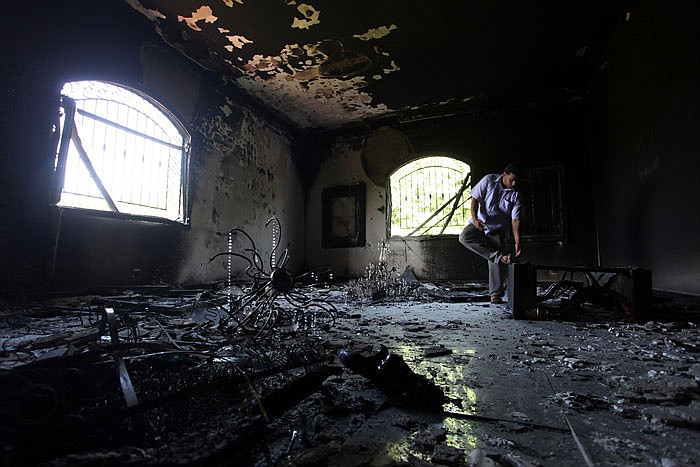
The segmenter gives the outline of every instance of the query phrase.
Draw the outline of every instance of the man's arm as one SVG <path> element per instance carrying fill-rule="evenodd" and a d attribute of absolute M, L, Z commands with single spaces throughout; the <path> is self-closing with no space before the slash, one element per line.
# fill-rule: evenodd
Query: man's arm
<path fill-rule="evenodd" d="M 511 223 L 512 225 L 512 229 L 515 245 L 515 256 L 518 257 L 521 253 L 520 230 L 520 219 L 512 219 Z"/>
<path fill-rule="evenodd" d="M 472 222 L 475 227 L 479 230 L 483 231 L 484 227 L 480 220 L 478 218 L 478 202 L 476 198 L 472 197 L 471 200 L 471 212 Z"/>
<path fill-rule="evenodd" d="M 470 191 L 471 199 L 471 214 L 472 224 L 479 230 L 484 231 L 485 226 L 478 218 L 479 204 L 479 200 L 483 199 L 485 195 L 487 187 L 489 183 L 489 175 L 484 175 L 481 179 Z"/>

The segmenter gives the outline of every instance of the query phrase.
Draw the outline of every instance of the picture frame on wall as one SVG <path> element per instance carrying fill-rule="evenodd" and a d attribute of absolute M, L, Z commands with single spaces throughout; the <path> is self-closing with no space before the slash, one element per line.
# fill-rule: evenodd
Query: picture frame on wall
<path fill-rule="evenodd" d="M 359 247 L 365 245 L 366 221 L 365 217 L 366 209 L 366 188 L 363 182 L 351 185 L 330 187 L 323 190 L 322 197 L 322 247 L 327 248 L 336 248 Z"/>

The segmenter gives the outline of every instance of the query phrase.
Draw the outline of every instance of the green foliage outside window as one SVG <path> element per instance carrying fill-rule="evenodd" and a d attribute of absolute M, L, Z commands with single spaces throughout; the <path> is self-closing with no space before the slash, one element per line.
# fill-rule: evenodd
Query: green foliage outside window
<path fill-rule="evenodd" d="M 459 234 L 470 217 L 470 194 L 471 185 L 469 165 L 459 160 L 442 156 L 435 156 L 418 159 L 399 168 L 390 176 L 391 210 L 391 235 L 406 236 L 452 234 Z"/>

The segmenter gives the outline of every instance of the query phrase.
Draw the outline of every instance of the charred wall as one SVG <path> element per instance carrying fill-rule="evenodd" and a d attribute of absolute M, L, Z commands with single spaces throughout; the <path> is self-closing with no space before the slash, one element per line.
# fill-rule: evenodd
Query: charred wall
<path fill-rule="evenodd" d="M 554 241 L 534 240 L 525 243 L 523 259 L 541 264 L 566 265 L 596 262 L 593 205 L 590 198 L 592 167 L 589 162 L 588 132 L 589 107 L 585 102 L 577 100 L 572 102 L 532 102 L 525 105 L 506 105 L 483 112 L 390 125 L 361 136 L 338 138 L 323 162 L 308 200 L 307 250 L 313 266 L 329 265 L 340 268 L 337 274 L 351 277 L 361 275 L 367 263 L 376 261 L 378 253 L 377 246 L 383 241 L 390 241 L 392 263 L 401 271 L 407 266 L 413 267 L 419 278 L 434 279 L 485 278 L 485 264 L 462 247 L 455 236 L 411 238 L 387 238 L 386 182 L 390 173 L 404 163 L 423 155 L 448 155 L 465 161 L 471 166 L 473 184 L 487 173 L 501 172 L 507 162 L 513 160 L 530 169 L 560 164 L 564 171 L 564 199 L 568 225 L 566 237 Z M 335 185 L 351 184 L 361 181 L 367 184 L 367 243 L 362 247 L 328 249 L 321 246 L 321 219 L 320 194 L 323 189 Z"/>
<path fill-rule="evenodd" d="M 601 257 L 603 263 L 613 265 L 640 265 L 652 269 L 654 288 L 700 295 L 700 258 L 697 247 L 700 236 L 700 194 L 696 188 L 700 171 L 700 62 L 699 58 L 700 34 L 697 25 L 700 20 L 700 6 L 694 1 L 673 1 L 661 7 L 654 1 L 641 1 L 629 10 L 628 19 L 620 24 L 611 46 L 605 69 L 595 90 L 596 106 L 592 144 L 600 175 L 596 195 L 596 205 L 599 213 Z"/>
<path fill-rule="evenodd" d="M 0 255 L 2 292 L 16 292 L 160 282 L 202 283 L 225 278 L 222 264 L 208 264 L 209 257 L 226 249 L 226 232 L 233 227 L 244 227 L 253 237 L 261 237 L 261 249 L 269 250 L 269 233 L 265 225 L 270 215 L 277 215 L 286 226 L 285 239 L 295 250 L 292 267 L 303 265 L 303 227 L 291 222 L 303 217 L 303 195 L 293 155 L 295 151 L 289 129 L 266 114 L 262 114 L 219 79 L 173 51 L 154 33 L 152 24 L 120 0 L 97 2 L 73 0 L 62 2 L 29 1 L 7 8 L 2 19 L 2 52 L 0 125 L 4 143 L 0 149 Z M 48 205 L 56 147 L 51 128 L 58 111 L 60 88 L 65 81 L 85 79 L 107 80 L 143 90 L 161 102 L 181 120 L 192 137 L 191 180 L 191 221 L 189 225 L 151 223 L 66 212 Z"/>

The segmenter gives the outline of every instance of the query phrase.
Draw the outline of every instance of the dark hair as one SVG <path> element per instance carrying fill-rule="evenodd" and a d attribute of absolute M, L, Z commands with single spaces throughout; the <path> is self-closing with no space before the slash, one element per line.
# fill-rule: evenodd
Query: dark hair
<path fill-rule="evenodd" d="M 522 175 L 522 170 L 520 166 L 516 163 L 514 162 L 509 162 L 504 169 L 505 174 L 511 173 L 519 177 L 520 176 Z"/>

